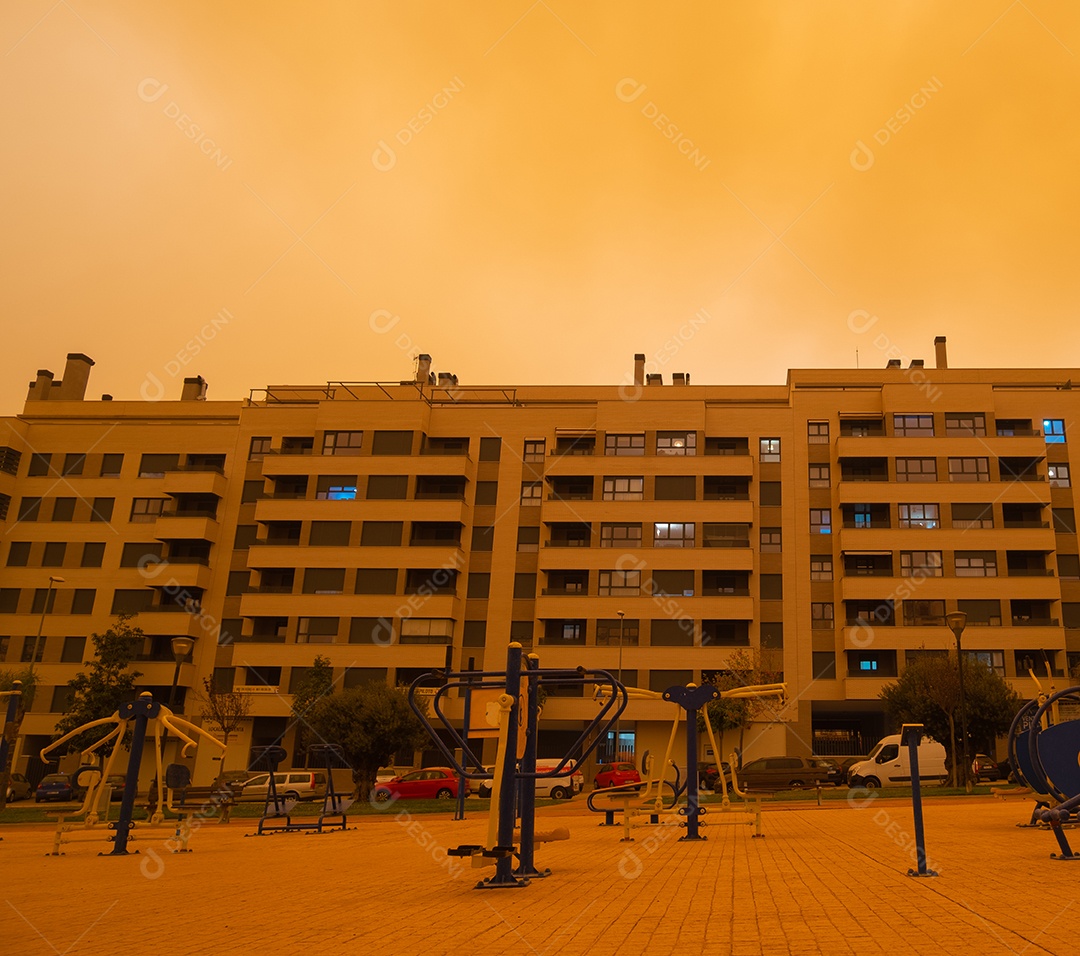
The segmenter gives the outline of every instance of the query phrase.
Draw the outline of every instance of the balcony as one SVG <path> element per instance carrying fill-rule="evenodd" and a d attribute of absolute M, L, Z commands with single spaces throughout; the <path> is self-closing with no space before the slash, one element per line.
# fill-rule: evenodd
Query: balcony
<path fill-rule="evenodd" d="M 1055 618 L 1047 618 L 1019 617 L 1015 616 L 1010 619 L 1013 627 L 1059 627 L 1059 620 Z"/>

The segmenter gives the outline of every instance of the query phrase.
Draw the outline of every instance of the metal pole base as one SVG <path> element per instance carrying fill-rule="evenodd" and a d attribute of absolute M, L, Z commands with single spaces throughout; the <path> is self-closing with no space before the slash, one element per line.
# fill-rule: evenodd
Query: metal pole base
<path fill-rule="evenodd" d="M 691 835 L 687 835 L 679 838 L 678 842 L 701 841 L 705 841 L 708 839 L 706 836 L 698 835 Z"/>
<path fill-rule="evenodd" d="M 513 871 L 514 876 L 520 879 L 528 880 L 537 879 L 542 879 L 552 875 L 552 871 L 548 868 L 542 870 L 538 870 L 533 867 L 529 873 L 520 868 L 518 869 Z"/>
<path fill-rule="evenodd" d="M 1080 860 L 1080 855 L 1074 854 L 1070 855 L 1051 853 L 1050 855 L 1051 859 L 1062 861 L 1076 861 Z"/>
<path fill-rule="evenodd" d="M 929 869 L 924 872 L 920 872 L 916 870 L 909 869 L 907 872 L 907 876 L 915 878 L 935 878 L 939 876 L 937 872 Z"/>
<path fill-rule="evenodd" d="M 528 886 L 530 881 L 526 878 L 518 879 L 513 877 L 507 878 L 502 878 L 495 876 L 488 879 L 478 882 L 474 888 L 480 889 L 519 888 Z"/>

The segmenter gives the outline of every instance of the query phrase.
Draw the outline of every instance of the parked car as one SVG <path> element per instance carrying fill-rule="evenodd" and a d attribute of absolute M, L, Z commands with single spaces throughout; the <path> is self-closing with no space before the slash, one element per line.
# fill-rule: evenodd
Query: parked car
<path fill-rule="evenodd" d="M 30 786 L 29 782 L 25 776 L 17 773 L 10 774 L 9 784 L 7 790 L 7 801 L 11 802 L 22 799 L 29 799 L 33 788 Z"/>
<path fill-rule="evenodd" d="M 275 773 L 275 786 L 278 797 L 300 800 L 313 799 L 326 791 L 326 771 L 301 771 L 280 771 Z M 242 801 L 266 801 L 269 789 L 269 773 L 262 773 L 248 779 L 245 783 L 238 799 Z"/>
<path fill-rule="evenodd" d="M 568 799 L 584 789 L 584 776 L 571 760 L 567 766 L 567 772 L 557 777 L 540 778 L 536 779 L 535 794 L 537 798 Z M 482 798 L 490 798 L 492 794 L 492 780 L 474 781 L 478 795 Z M 560 762 L 556 760 L 537 760 L 537 771 L 556 769 Z M 486 766 L 483 770 L 494 774 L 495 766 Z"/>
<path fill-rule="evenodd" d="M 972 773 L 976 781 L 985 780 L 998 780 L 1005 779 L 1008 774 L 997 761 L 985 754 L 976 754 L 972 763 Z"/>
<path fill-rule="evenodd" d="M 737 774 L 740 787 L 773 790 L 795 789 L 827 782 L 829 769 L 814 758 L 787 756 L 761 757 L 745 765 Z"/>
<path fill-rule="evenodd" d="M 630 784 L 641 783 L 641 777 L 634 764 L 627 762 L 619 762 L 617 763 L 609 763 L 600 765 L 594 779 L 594 788 L 601 789 Z"/>
<path fill-rule="evenodd" d="M 868 758 L 865 756 L 854 756 L 845 758 L 839 763 L 843 774 L 843 783 L 848 783 L 850 775 L 850 768 L 856 764 L 864 761 Z"/>
<path fill-rule="evenodd" d="M 67 774 L 57 774 L 49 774 L 42 778 L 35 791 L 35 802 L 52 801 L 71 801 L 76 797 L 71 777 Z"/>
<path fill-rule="evenodd" d="M 449 799 L 457 796 L 459 781 L 454 769 L 443 767 L 431 767 L 410 772 L 389 781 L 377 783 L 373 793 L 376 802 L 386 802 L 393 797 L 409 799 Z M 465 795 L 471 793 L 469 781 L 466 781 Z"/>
<path fill-rule="evenodd" d="M 719 767 L 715 761 L 699 761 L 698 766 L 699 789 L 717 792 L 721 790 L 721 771 L 722 771 L 725 789 L 730 781 L 730 764 L 726 761 L 721 761 Z"/>
<path fill-rule="evenodd" d="M 108 776 L 105 781 L 105 785 L 112 787 L 111 801 L 122 801 L 125 790 L 126 776 L 122 774 L 114 774 Z"/>
<path fill-rule="evenodd" d="M 882 786 L 911 786 L 909 747 L 902 744 L 900 735 L 891 735 L 881 739 L 865 760 L 852 765 L 847 773 L 849 786 L 860 786 L 870 789 Z M 934 780 L 944 784 L 948 776 L 946 765 L 946 752 L 944 746 L 930 737 L 923 736 L 918 747 L 918 761 L 921 782 L 928 783 Z"/>
<path fill-rule="evenodd" d="M 834 758 L 826 757 L 813 757 L 819 764 L 827 769 L 828 773 L 827 782 L 833 785 L 838 786 L 846 782 L 846 769 L 842 767 L 839 761 Z"/>

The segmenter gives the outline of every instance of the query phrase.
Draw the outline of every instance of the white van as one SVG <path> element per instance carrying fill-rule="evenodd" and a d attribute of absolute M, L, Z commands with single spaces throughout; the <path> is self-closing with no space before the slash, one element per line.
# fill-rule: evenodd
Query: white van
<path fill-rule="evenodd" d="M 909 747 L 901 743 L 901 735 L 892 735 L 881 739 L 873 749 L 866 760 L 851 765 L 848 771 L 848 782 L 851 787 L 863 787 L 871 789 L 883 786 L 909 786 L 911 781 Z M 944 783 L 948 777 L 945 747 L 930 737 L 924 736 L 919 743 L 918 754 L 920 781 L 924 783 L 933 782 Z"/>
<path fill-rule="evenodd" d="M 564 776 L 536 779 L 536 798 L 568 799 L 581 792 L 584 785 L 584 776 L 572 760 L 567 765 L 566 772 Z M 492 793 L 492 780 L 482 780 L 474 783 L 480 798 L 490 798 Z M 539 759 L 537 763 L 537 771 L 553 770 L 559 766 L 559 760 Z M 493 774 L 495 766 L 488 766 L 483 769 Z"/>

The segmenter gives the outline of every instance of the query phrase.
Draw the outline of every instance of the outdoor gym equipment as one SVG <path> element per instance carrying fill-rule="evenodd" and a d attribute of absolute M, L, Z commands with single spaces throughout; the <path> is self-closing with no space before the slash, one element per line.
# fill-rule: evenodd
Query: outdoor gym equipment
<path fill-rule="evenodd" d="M 164 778 L 162 770 L 160 740 L 170 731 L 183 741 L 182 755 L 187 756 L 198 744 L 186 731 L 207 740 L 224 751 L 226 746 L 207 732 L 174 714 L 166 707 L 153 699 L 149 692 L 143 692 L 137 699 L 123 704 L 109 717 L 89 722 L 73 730 L 41 751 L 40 756 L 44 764 L 49 762 L 48 754 L 71 739 L 97 726 L 115 724 L 114 729 L 82 752 L 84 759 L 112 740 L 115 744 L 101 772 L 101 779 L 107 779 L 120 751 L 120 745 L 132 723 L 132 738 L 127 765 L 123 799 L 117 821 L 108 823 L 108 827 L 116 833 L 107 839 L 114 844 L 112 851 L 104 855 L 115 856 L 128 854 L 127 843 L 132 840 L 131 831 L 135 825 L 132 819 L 138 784 L 138 778 L 148 726 L 153 721 L 159 797 L 158 806 L 163 806 L 160 791 Z M 110 788 L 101 787 L 96 780 L 88 789 L 84 809 L 87 814 L 87 827 L 97 823 L 101 798 Z M 151 819 L 151 823 L 160 824 L 164 818 L 160 808 Z M 58 842 L 54 846 L 54 856 L 58 851 Z"/>
<path fill-rule="evenodd" d="M 268 772 L 268 785 L 263 814 L 259 821 L 256 833 L 246 836 L 258 836 L 280 832 L 326 832 L 338 827 L 343 830 L 347 829 L 346 812 L 355 800 L 351 795 L 338 794 L 335 789 L 332 770 L 334 759 L 343 760 L 341 748 L 335 744 L 315 744 L 308 747 L 309 753 L 324 757 L 327 783 L 327 790 L 323 798 L 322 810 L 315 822 L 293 822 L 292 813 L 299 801 L 296 797 L 278 793 L 276 782 L 276 769 L 288 755 L 284 748 L 274 745 L 253 748 L 252 768 L 260 766 Z M 283 819 L 284 823 L 273 823 Z"/>
<path fill-rule="evenodd" d="M 521 644 L 514 642 L 508 645 L 506 671 L 430 672 L 415 679 L 409 689 L 409 703 L 449 765 L 464 779 L 493 781 L 487 845 L 463 845 L 449 850 L 448 855 L 469 857 L 475 867 L 495 864 L 495 875 L 476 884 L 476 889 L 526 887 L 531 879 L 550 876 L 550 870 L 539 870 L 534 866 L 535 834 L 535 780 L 564 776 L 576 752 L 583 761 L 622 714 L 627 702 L 626 688 L 607 671 L 583 669 L 540 669 L 537 655 L 523 657 Z M 555 768 L 542 771 L 535 769 L 540 687 L 588 684 L 610 687 L 610 696 Z M 452 689 L 459 689 L 468 702 L 472 694 L 502 690 L 491 706 L 497 712 L 498 742 L 495 773 L 474 770 L 483 763 L 470 747 L 469 737 L 453 726 L 442 710 L 442 703 Z M 437 733 L 431 720 L 417 702 L 417 692 L 439 686 L 429 698 L 431 710 L 462 754 L 460 761 Z M 515 842 L 515 797 L 519 790 L 520 838 Z M 512 863 L 515 854 L 519 862 L 516 871 Z M 513 744 L 510 729 L 516 727 Z"/>

